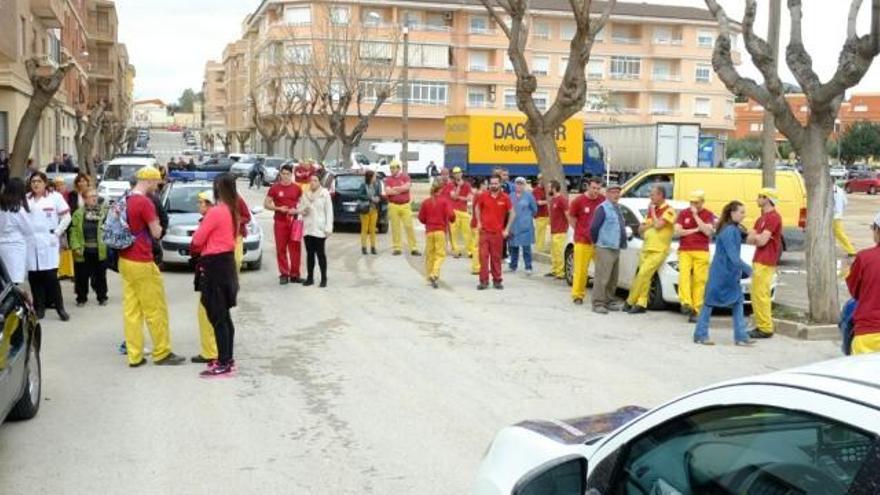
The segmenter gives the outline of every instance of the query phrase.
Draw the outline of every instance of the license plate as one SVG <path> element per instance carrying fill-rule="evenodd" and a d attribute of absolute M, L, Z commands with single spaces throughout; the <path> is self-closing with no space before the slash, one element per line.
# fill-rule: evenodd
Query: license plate
<path fill-rule="evenodd" d="M 349 212 L 355 212 L 356 210 L 356 205 L 344 205 L 344 211 Z"/>

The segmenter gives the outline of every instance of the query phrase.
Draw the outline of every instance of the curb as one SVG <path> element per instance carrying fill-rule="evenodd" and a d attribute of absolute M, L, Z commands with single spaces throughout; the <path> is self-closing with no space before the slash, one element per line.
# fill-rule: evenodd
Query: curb
<path fill-rule="evenodd" d="M 831 341 L 840 339 L 840 333 L 837 325 L 813 325 L 801 322 L 774 318 L 773 320 L 776 331 L 778 334 L 802 340 L 813 341 L 823 341 L 821 340 Z"/>

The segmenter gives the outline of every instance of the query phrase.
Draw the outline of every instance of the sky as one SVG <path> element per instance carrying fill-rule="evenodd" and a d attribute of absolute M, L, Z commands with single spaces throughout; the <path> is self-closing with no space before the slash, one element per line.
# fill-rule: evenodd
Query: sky
<path fill-rule="evenodd" d="M 245 16 L 257 8 L 260 0 L 116 0 L 120 25 L 120 40 L 127 45 L 131 61 L 136 66 L 135 98 L 140 99 L 160 98 L 167 103 L 175 102 L 183 90 L 190 87 L 199 92 L 202 84 L 205 62 L 211 59 L 220 60 L 225 45 L 239 37 L 241 23 Z M 823 81 L 828 80 L 833 74 L 846 31 L 846 16 L 850 0 L 803 0 L 804 6 L 803 30 L 806 48 L 813 57 L 815 70 Z M 880 61 L 876 61 L 856 91 L 880 91 Z M 732 20 L 741 20 L 745 0 L 719 0 Z M 757 32 L 766 35 L 768 0 L 758 0 Z M 871 1 L 864 1 L 859 20 L 859 34 L 868 33 Z M 784 0 L 782 6 L 781 54 L 788 41 L 789 18 Z M 650 3 L 704 7 L 703 0 L 649 0 Z M 742 71 L 747 75 L 757 77 L 757 71 L 747 63 L 748 56 L 744 53 Z M 796 82 L 787 69 L 782 69 L 783 79 L 788 82 Z M 784 67 L 784 60 L 779 64 Z"/>

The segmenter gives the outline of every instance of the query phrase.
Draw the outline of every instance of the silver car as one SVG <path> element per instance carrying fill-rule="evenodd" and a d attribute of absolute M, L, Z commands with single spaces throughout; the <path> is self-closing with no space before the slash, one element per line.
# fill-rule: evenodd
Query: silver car
<path fill-rule="evenodd" d="M 190 248 L 193 234 L 197 228 L 202 217 L 199 212 L 198 201 L 199 194 L 204 191 L 212 191 L 214 185 L 209 181 L 171 182 L 163 194 L 162 203 L 169 216 L 169 227 L 161 242 L 163 252 L 162 263 L 182 265 L 188 264 L 190 260 Z M 262 252 L 263 234 L 260 225 L 253 217 L 247 226 L 247 234 L 244 240 L 244 249 L 243 266 L 253 270 L 259 270 L 262 262 Z M 254 207 L 251 211 L 255 215 L 263 211 L 262 207 Z"/>
<path fill-rule="evenodd" d="M 266 186 L 271 186 L 277 179 L 281 166 L 290 161 L 286 158 L 274 156 L 266 157 L 262 165 L 262 184 Z"/>

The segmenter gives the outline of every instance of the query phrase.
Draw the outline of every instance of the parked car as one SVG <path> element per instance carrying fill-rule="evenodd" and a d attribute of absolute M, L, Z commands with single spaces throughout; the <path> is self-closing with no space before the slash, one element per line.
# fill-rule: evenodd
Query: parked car
<path fill-rule="evenodd" d="M 173 181 L 166 187 L 162 197 L 162 203 L 169 216 L 169 225 L 167 233 L 161 242 L 163 253 L 162 262 L 167 265 L 184 265 L 189 263 L 192 237 L 199 224 L 201 218 L 198 207 L 198 194 L 204 191 L 212 191 L 214 184 L 210 181 L 195 180 L 197 181 Z M 244 249 L 243 266 L 253 270 L 259 270 L 261 266 L 263 237 L 262 229 L 255 217 L 247 226 L 247 235 L 244 241 Z M 262 207 L 252 207 L 252 213 L 257 214 L 263 211 Z"/>
<path fill-rule="evenodd" d="M 846 168 L 842 166 L 832 166 L 829 171 L 830 175 L 835 181 L 842 180 L 846 180 L 848 176 L 848 172 Z"/>
<path fill-rule="evenodd" d="M 363 174 L 354 172 L 341 172 L 326 179 L 331 195 L 334 209 L 334 226 L 360 226 L 360 217 L 357 211 L 358 197 L 359 190 L 365 179 Z M 388 231 L 387 205 L 383 203 L 379 210 L 379 217 L 377 230 L 382 234 Z"/>
<path fill-rule="evenodd" d="M 102 177 L 102 179 L 98 186 L 98 194 L 101 199 L 108 203 L 117 200 L 131 188 L 131 183 L 135 177 L 136 172 L 142 168 L 147 166 L 158 167 L 156 159 L 152 158 L 136 156 L 126 156 L 115 158 L 106 165 Z"/>
<path fill-rule="evenodd" d="M 880 173 L 871 171 L 869 172 L 864 172 L 860 175 L 854 178 L 849 180 L 845 183 L 844 188 L 847 193 L 864 192 L 872 195 L 880 191 Z"/>
<path fill-rule="evenodd" d="M 217 158 L 210 158 L 198 164 L 195 170 L 202 172 L 229 172 L 232 166 L 235 162 L 227 157 L 219 157 Z"/>
<path fill-rule="evenodd" d="M 274 156 L 264 158 L 263 167 L 262 183 L 266 186 L 271 186 L 276 180 L 280 169 L 283 164 L 290 162 L 287 158 Z"/>
<path fill-rule="evenodd" d="M 628 290 L 638 269 L 640 251 L 644 241 L 638 233 L 638 227 L 646 217 L 650 201 L 642 198 L 622 198 L 619 202 L 626 225 L 628 238 L 627 248 L 621 251 L 619 266 L 619 288 Z M 678 288 L 679 277 L 678 264 L 678 241 L 674 240 L 671 245 L 670 253 L 665 262 L 654 277 L 649 294 L 648 309 L 655 310 L 665 309 L 669 305 L 679 303 Z M 570 286 L 573 282 L 573 255 L 574 251 L 573 230 L 569 230 L 565 252 L 565 275 Z M 751 264 L 755 250 L 754 246 L 743 244 L 741 251 L 741 257 L 745 263 Z M 741 281 L 746 304 L 750 304 L 751 278 Z M 678 212 L 688 207 L 688 203 L 679 201 L 668 201 L 669 205 Z M 770 294 L 775 298 L 776 281 L 774 280 Z M 714 242 L 710 247 L 710 256 L 714 254 Z M 591 276 L 593 272 L 592 263 L 589 271 Z"/>
<path fill-rule="evenodd" d="M 239 160 L 231 166 L 230 173 L 240 178 L 248 178 L 255 164 L 262 162 L 263 158 L 258 157 L 254 155 L 244 155 L 240 156 Z"/>
<path fill-rule="evenodd" d="M 41 328 L 27 296 L 21 289 L 12 283 L 0 260 L 0 313 L 2 320 L 0 327 L 0 423 L 6 419 L 17 420 L 32 419 L 38 412 L 40 405 L 42 380 L 40 355 L 41 339 Z"/>
<path fill-rule="evenodd" d="M 843 358 L 765 375 L 729 381 L 690 392 L 656 408 L 626 407 L 611 413 L 566 420 L 527 420 L 501 430 L 489 447 L 478 472 L 472 495 L 597 494 L 677 495 L 682 494 L 830 494 L 875 493 L 880 469 L 875 460 L 880 442 L 880 394 L 876 379 L 880 372 L 880 354 Z"/>

